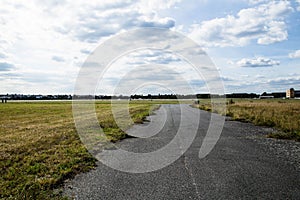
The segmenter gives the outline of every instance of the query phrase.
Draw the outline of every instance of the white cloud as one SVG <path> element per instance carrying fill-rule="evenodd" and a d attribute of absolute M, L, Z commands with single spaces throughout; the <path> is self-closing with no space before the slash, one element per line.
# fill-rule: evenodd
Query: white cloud
<path fill-rule="evenodd" d="M 175 20 L 169 17 L 159 17 L 157 13 L 157 9 L 164 9 L 172 6 L 178 1 L 168 0 L 157 3 L 145 1 L 107 1 L 87 4 L 86 1 L 79 1 L 79 0 L 69 4 L 67 11 L 63 11 L 69 17 L 62 19 L 62 23 L 56 25 L 55 30 L 62 34 L 70 35 L 80 41 L 94 43 L 98 42 L 101 38 L 113 35 L 123 30 L 127 30 L 131 28 L 142 27 L 152 27 L 171 28 L 175 26 Z"/>
<path fill-rule="evenodd" d="M 82 49 L 79 51 L 83 54 L 87 54 L 88 55 L 92 53 L 92 51 L 86 49 Z"/>
<path fill-rule="evenodd" d="M 236 16 L 228 15 L 223 18 L 217 18 L 192 25 L 189 36 L 196 40 L 200 43 L 206 46 L 242 46 L 247 45 L 250 41 L 255 40 L 258 44 L 262 44 L 266 45 L 287 40 L 288 34 L 286 28 L 286 24 L 284 20 L 287 14 L 291 12 L 293 9 L 288 1 L 273 1 L 266 4 L 261 4 L 255 7 L 240 10 Z"/>
<path fill-rule="evenodd" d="M 300 58 L 300 50 L 296 50 L 295 52 L 289 54 L 289 57 L 292 58 Z"/>
<path fill-rule="evenodd" d="M 0 51 L 0 59 L 3 59 L 8 57 L 5 53 L 1 53 Z"/>
<path fill-rule="evenodd" d="M 222 81 L 227 82 L 231 81 L 235 81 L 237 80 L 231 77 L 223 76 L 221 76 Z"/>
<path fill-rule="evenodd" d="M 152 12 L 154 10 L 158 10 L 167 9 L 172 7 L 178 3 L 182 1 L 180 0 L 163 0 L 165 1 L 159 0 L 150 0 L 152 1 L 146 0 L 141 0 L 138 4 L 138 8 L 142 9 L 144 11 L 148 11 Z"/>
<path fill-rule="evenodd" d="M 267 78 L 263 75 L 259 74 L 258 74 L 254 76 L 256 77 L 254 78 L 261 79 Z"/>
<path fill-rule="evenodd" d="M 65 59 L 63 57 L 59 56 L 52 56 L 52 60 L 56 61 L 57 62 L 65 62 Z"/>
<path fill-rule="evenodd" d="M 88 2 L 81 0 L 67 1 L 54 1 L 44 2 L 31 0 L 24 3 L 19 3 L 8 1 L 0 1 L 0 45 L 7 49 L 22 40 L 28 48 L 30 44 L 31 49 L 43 46 L 53 46 L 53 40 L 57 46 L 58 42 L 67 40 L 74 45 L 76 41 L 70 41 L 76 39 L 79 44 L 88 42 L 95 43 L 108 36 L 113 35 L 123 30 L 127 30 L 131 28 L 153 26 L 167 28 L 171 28 L 175 26 L 175 20 L 169 17 L 161 17 L 156 13 L 160 9 L 165 9 L 173 6 L 178 0 L 167 0 L 158 2 L 138 1 L 110 0 L 112 1 L 93 1 Z"/>
<path fill-rule="evenodd" d="M 269 0 L 248 0 L 250 5 L 253 5 L 267 2 Z"/>
<path fill-rule="evenodd" d="M 284 92 L 289 88 L 294 87 L 292 88 L 298 87 L 296 86 L 300 84 L 300 76 L 298 75 L 294 75 L 292 76 L 284 74 L 282 74 L 279 76 L 272 77 L 268 76 L 261 75 L 251 76 L 247 76 L 249 77 L 244 76 L 243 79 L 237 80 L 230 82 L 224 82 L 225 86 L 229 92 L 229 93 L 234 92 L 244 92 L 248 91 L 248 93 L 252 92 L 259 93 L 257 94 L 264 92 Z"/>
<path fill-rule="evenodd" d="M 89 53 L 102 41 L 106 38 L 122 31 L 137 27 L 155 26 L 159 27 L 172 28 L 175 24 L 175 20 L 169 17 L 162 17 L 157 14 L 160 9 L 168 9 L 176 4 L 177 0 L 166 0 L 157 2 L 122 0 L 87 1 L 81 0 L 75 0 L 71 1 L 67 0 L 61 1 L 56 0 L 45 2 L 34 0 L 23 2 L 19 2 L 4 0 L 0 2 L 0 60 L 3 70 L 9 70 L 9 63 L 14 63 L 15 69 L 18 73 L 25 75 L 16 81 L 15 77 L 5 76 L 1 77 L 7 80 L 14 79 L 5 84 L 2 89 L 8 92 L 21 85 L 25 92 L 33 88 L 35 92 L 39 90 L 48 91 L 45 85 L 49 85 L 49 92 L 53 88 L 48 84 L 41 84 L 35 85 L 34 74 L 29 71 L 43 71 L 42 75 L 37 75 L 46 83 L 55 73 L 64 75 L 59 83 L 66 81 L 64 77 L 69 76 L 74 83 L 78 69 L 78 63 L 83 63 Z"/>
<path fill-rule="evenodd" d="M 0 62 L 0 72 L 3 71 L 9 71 L 13 69 L 14 67 L 14 65 L 10 63 L 6 62 Z"/>
<path fill-rule="evenodd" d="M 280 77 L 272 79 L 270 79 L 266 82 L 272 86 L 276 86 L 275 87 L 279 85 L 279 86 L 283 87 L 284 86 L 286 88 L 295 87 L 296 85 L 300 85 L 300 76 L 296 76 L 290 77 L 292 76 L 288 76 L 284 77 Z"/>
<path fill-rule="evenodd" d="M 244 58 L 237 62 L 236 64 L 241 67 L 250 67 L 254 68 L 259 67 L 271 67 L 275 65 L 279 65 L 280 63 L 281 62 L 277 61 L 267 58 L 262 57 L 258 57 L 256 58 L 250 59 Z"/>
<path fill-rule="evenodd" d="M 159 88 L 161 87 L 169 90 L 173 93 L 182 94 L 190 94 L 191 89 L 196 84 L 191 80 L 195 80 L 195 73 L 191 74 L 194 79 L 191 78 L 189 73 L 195 72 L 190 66 L 180 62 L 180 67 L 187 71 L 186 74 L 180 73 L 177 69 L 172 66 L 168 65 L 152 63 L 153 64 L 131 65 L 120 69 L 119 64 L 121 60 L 117 61 L 119 62 L 113 64 L 104 75 L 99 84 L 102 86 L 97 89 L 97 93 L 102 94 L 115 92 L 114 93 L 118 94 L 133 94 L 135 90 L 139 88 L 143 88 L 151 85 L 155 86 L 156 90 L 150 91 L 157 94 L 162 92 Z M 198 76 L 198 80 L 200 80 Z"/>
<path fill-rule="evenodd" d="M 180 0 L 104 0 L 98 1 L 70 0 L 53 0 L 45 2 L 37 0 L 18 1 L 0 0 L 0 73 L 1 89 L 9 93 L 16 91 L 27 93 L 52 93 L 68 91 L 70 93 L 80 66 L 99 43 L 116 34 L 132 28 L 153 26 L 170 28 L 185 31 L 191 22 L 202 19 L 211 19 L 191 26 L 191 36 L 205 46 L 242 46 L 254 42 L 258 44 L 270 44 L 288 39 L 287 26 L 292 35 L 296 35 L 294 27 L 297 21 L 297 12 L 293 13 L 293 19 L 287 17 L 292 10 L 291 5 L 296 6 L 300 12 L 300 0 L 295 1 L 244 0 L 242 3 L 232 4 L 232 13 L 237 9 L 236 5 L 241 6 L 246 5 L 250 7 L 230 15 L 224 15 L 224 9 L 207 0 L 187 1 L 180 5 Z M 237 62 L 241 56 L 246 58 L 239 61 L 239 66 L 258 67 L 279 65 L 278 61 L 266 58 L 253 58 L 249 55 L 262 54 L 262 52 L 253 52 L 257 49 L 254 43 L 254 49 L 239 48 L 234 51 L 242 51 L 234 55 L 229 52 L 224 53 L 224 57 L 221 65 L 222 69 L 235 70 L 239 72 L 229 72 L 221 78 L 227 83 L 234 84 L 243 91 L 248 89 L 240 83 L 248 78 L 236 76 L 233 80 L 229 79 L 240 73 L 249 73 L 248 88 L 253 85 L 253 80 L 259 78 L 252 74 L 255 70 L 248 68 L 236 68 Z M 188 72 L 181 61 L 176 56 L 169 54 L 163 54 L 152 52 L 136 58 L 128 56 L 128 60 L 124 59 L 124 69 L 140 64 L 169 64 L 177 72 L 190 80 L 198 80 L 193 73 Z M 191 7 L 200 6 L 212 13 L 189 13 Z M 267 71 L 272 71 L 272 68 L 259 68 L 260 73 L 265 76 L 265 81 L 271 76 L 282 72 L 275 72 L 270 76 Z M 294 65 L 299 60 L 293 60 L 292 64 L 287 63 L 284 56 L 281 62 L 287 64 L 285 70 L 294 71 Z M 269 51 L 268 55 L 273 58 L 283 52 L 287 49 L 276 49 L 276 55 L 272 54 L 273 49 L 262 47 Z M 116 66 L 113 78 L 119 77 L 122 72 L 122 67 Z M 291 58 L 299 58 L 299 51 L 290 53 Z M 175 19 L 183 25 L 175 27 Z M 223 54 L 216 53 L 215 59 L 219 59 Z M 295 45 L 298 44 L 291 39 L 288 44 Z M 230 67 L 222 66 L 227 60 Z M 289 49 L 295 49 L 297 46 L 289 46 Z M 250 90 L 256 90 L 257 83 Z M 168 81 L 176 84 L 176 79 Z M 194 83 L 201 86 L 202 81 Z M 160 73 L 159 68 L 154 75 Z M 104 91 L 112 91 L 110 87 Z M 223 4 L 229 3 L 234 1 L 230 0 Z M 141 69 L 141 75 L 145 75 L 143 71 Z M 191 5 L 197 2 L 199 5 Z M 158 76 L 167 79 L 167 72 L 166 77 Z M 279 71 L 283 69 L 275 68 Z"/>
<path fill-rule="evenodd" d="M 154 64 L 167 64 L 171 63 L 173 64 L 176 62 L 182 62 L 182 61 L 178 56 L 174 55 L 169 52 L 163 52 L 159 50 L 145 50 L 143 51 L 135 52 L 130 55 L 128 60 L 127 63 L 131 65 L 135 65 Z"/>
<path fill-rule="evenodd" d="M 297 10 L 300 11 L 300 0 L 296 0 L 296 1 L 298 4 Z"/>

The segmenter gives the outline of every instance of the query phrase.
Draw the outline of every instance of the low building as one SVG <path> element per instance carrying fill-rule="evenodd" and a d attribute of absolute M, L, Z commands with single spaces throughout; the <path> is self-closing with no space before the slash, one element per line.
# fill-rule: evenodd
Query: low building
<path fill-rule="evenodd" d="M 258 97 L 260 98 L 258 99 L 273 99 L 274 97 L 275 96 L 267 95 L 262 95 Z"/>
<path fill-rule="evenodd" d="M 291 88 L 287 90 L 286 93 L 286 98 L 299 98 L 300 96 L 300 90 L 294 90 L 294 88 Z"/>
<path fill-rule="evenodd" d="M 286 98 L 294 98 L 295 96 L 295 92 L 294 88 L 291 88 L 287 90 L 286 93 Z"/>
<path fill-rule="evenodd" d="M 294 93 L 294 97 L 296 98 L 300 98 L 300 90 L 295 90 Z"/>

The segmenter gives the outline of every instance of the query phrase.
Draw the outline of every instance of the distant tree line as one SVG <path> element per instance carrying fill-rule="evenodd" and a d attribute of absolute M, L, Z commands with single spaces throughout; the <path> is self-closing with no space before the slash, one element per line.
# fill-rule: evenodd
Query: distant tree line
<path fill-rule="evenodd" d="M 20 94 L 0 94 L 0 98 L 4 98 L 12 100 L 68 100 L 72 99 L 72 95 L 36 95 L 32 94 L 28 95 Z"/>
<path fill-rule="evenodd" d="M 235 93 L 222 95 L 214 94 L 198 94 L 194 95 L 168 94 L 162 94 L 154 95 L 150 94 L 146 95 L 140 94 L 136 94 L 128 96 L 124 95 L 113 95 L 115 96 L 107 95 L 66 95 L 35 95 L 13 94 L 0 94 L 0 98 L 3 99 L 3 98 L 13 100 L 61 100 L 84 99 L 91 99 L 104 100 L 119 99 L 130 100 L 145 99 L 149 100 L 154 99 L 193 99 L 197 98 L 198 99 L 221 98 L 259 98 L 262 96 L 270 96 L 274 98 L 284 98 L 287 93 L 283 92 L 268 93 L 265 92 L 261 94 L 249 93 Z"/>

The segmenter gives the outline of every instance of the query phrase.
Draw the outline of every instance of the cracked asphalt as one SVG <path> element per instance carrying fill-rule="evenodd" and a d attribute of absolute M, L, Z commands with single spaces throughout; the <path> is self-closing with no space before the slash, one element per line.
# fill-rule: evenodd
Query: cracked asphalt
<path fill-rule="evenodd" d="M 145 173 L 131 173 L 115 170 L 99 162 L 96 168 L 87 173 L 77 175 L 74 179 L 66 181 L 63 194 L 73 199 L 192 199 L 299 199 L 300 195 L 300 143 L 293 141 L 285 141 L 265 138 L 265 135 L 273 131 L 271 128 L 257 127 L 250 123 L 244 123 L 232 121 L 227 117 L 225 122 L 221 136 L 214 148 L 205 158 L 199 160 L 199 150 L 207 131 L 212 114 L 184 105 L 184 111 L 179 110 L 179 105 L 163 105 L 150 119 L 151 123 L 134 126 L 127 132 L 140 138 L 129 138 L 117 143 L 118 148 L 134 152 L 152 152 L 167 145 L 174 137 L 178 130 L 181 117 L 188 119 L 186 131 L 196 130 L 197 134 L 192 144 L 182 156 L 170 165 L 156 171 Z M 152 135 L 159 125 L 163 127 L 158 134 Z M 195 116 L 200 113 L 200 124 Z M 132 162 L 129 167 L 136 166 Z"/>

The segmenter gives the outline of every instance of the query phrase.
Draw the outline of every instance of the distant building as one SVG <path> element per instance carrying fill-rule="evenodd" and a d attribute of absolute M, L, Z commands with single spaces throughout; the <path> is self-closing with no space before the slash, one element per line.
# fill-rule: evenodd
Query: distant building
<path fill-rule="evenodd" d="M 266 92 L 262 93 L 259 97 L 259 99 L 269 99 L 278 98 L 274 96 L 273 93 L 269 93 Z"/>
<path fill-rule="evenodd" d="M 286 98 L 300 98 L 300 90 L 294 90 L 294 88 L 291 88 L 287 90 L 286 93 Z"/>
<path fill-rule="evenodd" d="M 286 98 L 294 98 L 295 96 L 295 92 L 294 88 L 291 88 L 287 90 L 286 93 Z"/>
<path fill-rule="evenodd" d="M 285 98 L 286 97 L 286 93 L 284 92 L 273 92 L 269 95 L 274 96 L 274 98 Z"/>
<path fill-rule="evenodd" d="M 273 99 L 274 97 L 275 96 L 271 96 L 267 95 L 269 96 L 265 95 L 261 95 L 260 97 L 259 95 L 259 99 Z"/>

